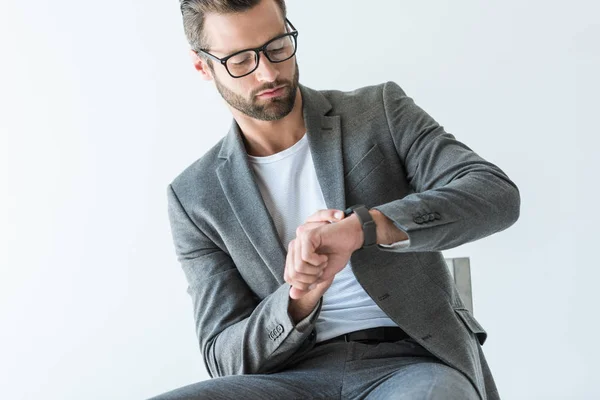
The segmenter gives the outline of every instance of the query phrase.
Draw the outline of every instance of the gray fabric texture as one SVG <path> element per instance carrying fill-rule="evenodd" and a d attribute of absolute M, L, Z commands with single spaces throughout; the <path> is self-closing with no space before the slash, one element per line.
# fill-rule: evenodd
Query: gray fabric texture
<path fill-rule="evenodd" d="M 455 369 L 444 364 L 412 339 L 406 339 L 397 342 L 381 343 L 337 342 L 317 345 L 307 352 L 297 357 L 292 357 L 280 373 L 272 374 L 233 375 L 213 379 L 185 386 L 152 398 L 151 400 L 231 400 L 235 399 L 254 400 L 288 400 L 297 399 L 306 400 L 313 399 L 344 400 L 474 400 L 479 399 L 476 389 L 466 376 Z"/>
<path fill-rule="evenodd" d="M 358 281 L 384 312 L 417 342 L 444 363 L 465 375 L 477 389 L 481 399 L 499 399 L 496 387 L 481 348 L 488 334 L 462 303 L 440 251 L 482 238 L 510 227 L 519 217 L 520 197 L 516 185 L 495 165 L 485 160 L 449 133 L 421 108 L 394 82 L 349 91 L 316 91 L 300 84 L 308 139 L 318 178 L 328 207 L 343 210 L 348 206 L 359 203 L 381 211 L 409 236 L 411 245 L 391 251 L 377 246 L 356 251 L 350 259 Z M 176 252 L 187 279 L 201 352 L 211 377 L 245 374 L 277 373 L 291 357 L 310 351 L 314 344 L 314 323 L 320 307 L 297 328 L 288 315 L 289 285 L 283 281 L 286 250 L 281 243 L 252 174 L 238 125 L 234 120 L 229 133 L 202 157 L 187 168 L 168 186 L 168 210 Z"/>

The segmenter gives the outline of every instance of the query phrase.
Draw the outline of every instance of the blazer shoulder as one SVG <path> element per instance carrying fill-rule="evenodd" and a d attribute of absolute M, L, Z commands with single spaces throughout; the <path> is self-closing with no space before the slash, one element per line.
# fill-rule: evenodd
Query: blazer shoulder
<path fill-rule="evenodd" d="M 379 84 L 366 86 L 347 91 L 335 90 L 325 90 L 320 92 L 330 101 L 333 107 L 333 112 L 338 112 L 343 111 L 355 115 L 363 113 L 375 107 L 380 107 L 384 101 L 384 96 L 397 94 L 404 95 L 404 92 L 398 84 L 392 81 L 388 81 Z"/>
<path fill-rule="evenodd" d="M 211 148 L 198 159 L 183 170 L 180 174 L 176 176 L 168 186 L 173 188 L 179 198 L 186 198 L 188 195 L 197 196 L 206 188 L 210 188 L 219 181 L 216 175 L 216 168 L 219 162 L 219 154 L 224 138 L 222 138 Z"/>

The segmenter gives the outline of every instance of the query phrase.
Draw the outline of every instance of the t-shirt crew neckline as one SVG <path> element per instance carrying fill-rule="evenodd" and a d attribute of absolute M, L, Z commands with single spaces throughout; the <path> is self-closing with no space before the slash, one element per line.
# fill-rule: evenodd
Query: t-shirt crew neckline
<path fill-rule="evenodd" d="M 275 162 L 290 156 L 301 150 L 307 143 L 307 137 L 306 132 L 301 139 L 297 141 L 294 145 L 280 152 L 267 156 L 257 156 L 247 155 L 250 162 L 258 164 L 263 164 Z"/>

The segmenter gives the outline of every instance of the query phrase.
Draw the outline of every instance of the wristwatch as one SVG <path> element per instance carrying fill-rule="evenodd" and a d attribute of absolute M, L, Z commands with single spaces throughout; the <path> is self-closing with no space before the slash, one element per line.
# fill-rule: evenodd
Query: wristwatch
<path fill-rule="evenodd" d="M 364 236 L 363 244 L 361 248 L 365 248 L 370 247 L 376 244 L 376 224 L 365 205 L 359 204 L 347 208 L 344 212 L 344 216 L 347 217 L 354 213 L 356 214 L 359 221 L 361 223 Z"/>

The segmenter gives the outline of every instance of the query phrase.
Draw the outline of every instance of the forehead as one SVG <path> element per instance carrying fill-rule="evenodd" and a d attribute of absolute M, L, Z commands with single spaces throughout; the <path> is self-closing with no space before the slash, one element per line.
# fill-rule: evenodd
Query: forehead
<path fill-rule="evenodd" d="M 285 32 L 285 20 L 277 4 L 271 0 L 262 0 L 258 5 L 247 11 L 236 13 L 222 14 L 210 13 L 205 16 L 205 22 L 204 31 L 208 40 L 208 46 L 211 52 L 224 55 L 248 48 L 254 48 L 262 45 L 274 37 Z"/>

